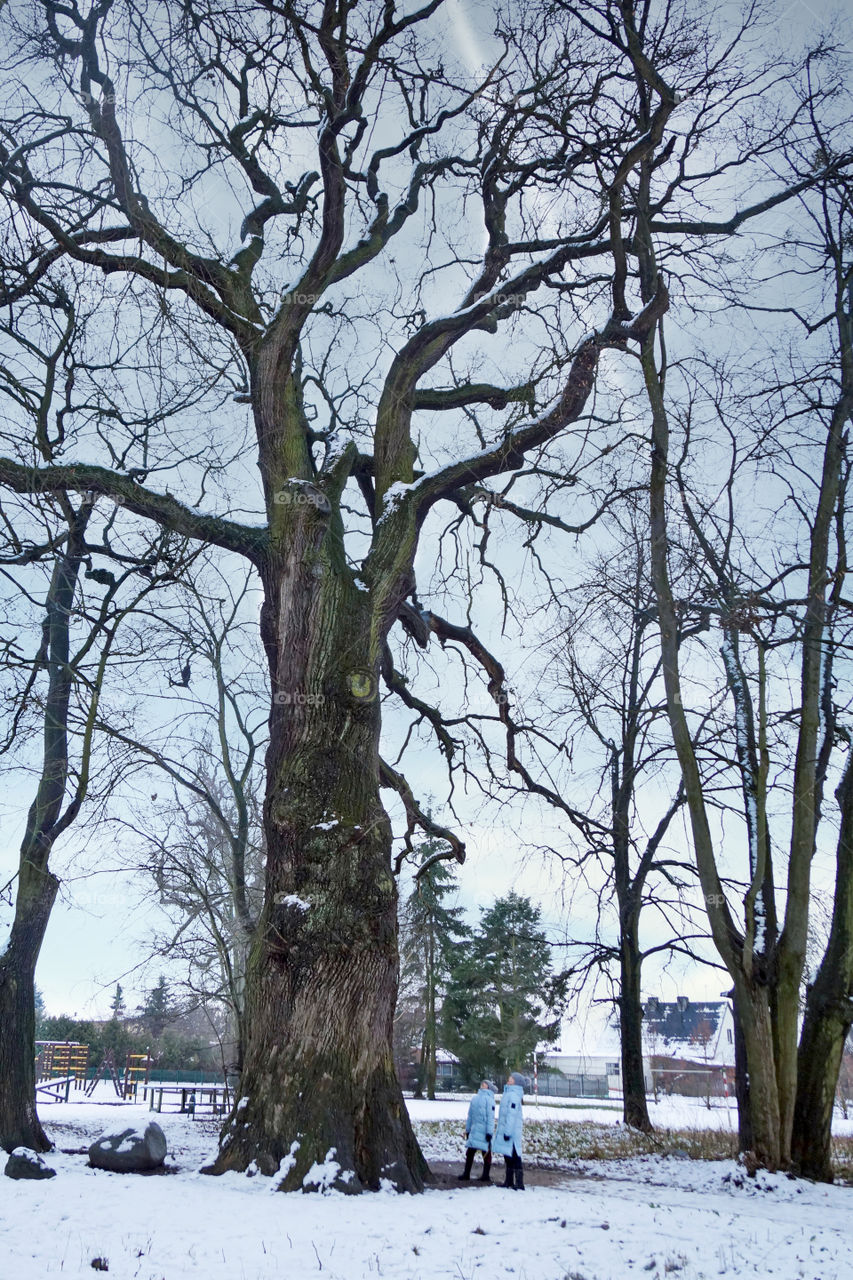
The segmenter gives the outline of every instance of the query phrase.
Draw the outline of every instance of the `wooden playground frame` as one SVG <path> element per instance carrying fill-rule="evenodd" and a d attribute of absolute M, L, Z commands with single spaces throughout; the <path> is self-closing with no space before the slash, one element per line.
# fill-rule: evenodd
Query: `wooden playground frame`
<path fill-rule="evenodd" d="M 91 1097 L 99 1080 L 107 1077 L 111 1079 L 117 1095 L 121 1100 L 136 1099 L 141 1087 L 144 1094 L 149 1082 L 152 1059 L 149 1050 L 142 1054 L 127 1054 L 123 1076 L 120 1077 L 113 1050 L 108 1048 L 98 1069 L 86 1088 L 86 1096 Z"/>
<path fill-rule="evenodd" d="M 85 1089 L 88 1068 L 89 1046 L 76 1041 L 36 1041 L 36 1096 L 44 1101 L 68 1102 L 72 1086 L 76 1089 Z"/>
<path fill-rule="evenodd" d="M 109 1077 L 120 1100 L 136 1099 L 141 1089 L 144 1097 L 148 1086 L 153 1062 L 149 1051 L 126 1055 L 123 1073 L 119 1073 L 113 1050 L 107 1050 L 101 1063 L 91 1080 L 87 1080 L 89 1064 L 89 1045 L 74 1041 L 36 1041 L 36 1095 L 50 1101 L 69 1101 L 71 1088 L 84 1090 L 86 1098 L 91 1096 L 99 1080 Z"/>

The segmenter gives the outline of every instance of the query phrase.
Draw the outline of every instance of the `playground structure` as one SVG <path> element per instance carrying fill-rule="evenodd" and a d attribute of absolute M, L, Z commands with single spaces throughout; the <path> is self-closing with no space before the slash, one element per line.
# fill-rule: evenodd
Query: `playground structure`
<path fill-rule="evenodd" d="M 78 1042 L 68 1041 L 36 1041 L 36 1080 L 40 1083 L 59 1077 L 72 1077 L 75 1089 L 84 1088 L 88 1069 L 89 1046 Z"/>
<path fill-rule="evenodd" d="M 88 1045 L 72 1041 L 37 1041 L 36 1046 L 36 1092 L 41 1101 L 69 1102 L 72 1088 L 84 1090 L 86 1098 L 91 1098 L 99 1081 L 110 1079 L 120 1101 L 148 1099 L 150 1108 L 157 1111 L 178 1108 L 180 1112 L 194 1116 L 223 1116 L 230 1106 L 231 1090 L 228 1084 L 219 1082 L 205 1083 L 203 1072 L 195 1082 L 164 1083 L 160 1077 L 152 1083 L 151 1074 L 154 1063 L 150 1052 L 126 1054 L 123 1069 L 118 1066 L 114 1050 L 108 1049 L 92 1078 L 88 1079 L 90 1050 Z"/>
<path fill-rule="evenodd" d="M 71 1088 L 80 1089 L 85 1087 L 88 1068 L 89 1046 L 78 1042 L 68 1041 L 36 1041 L 36 1092 L 43 1100 L 68 1101 Z"/>
<path fill-rule="evenodd" d="M 148 1085 L 152 1063 L 150 1052 L 142 1054 L 127 1054 L 123 1086 L 124 1099 L 132 1098 L 136 1099 L 141 1087 L 143 1091 L 143 1096 Z"/>
<path fill-rule="evenodd" d="M 127 1054 L 123 1076 L 120 1077 L 113 1050 L 108 1048 L 99 1067 L 86 1089 L 86 1096 L 91 1097 L 99 1081 L 108 1077 L 111 1079 L 117 1095 L 121 1100 L 136 1099 L 140 1088 L 144 1091 L 148 1086 L 152 1061 L 149 1051 L 143 1054 Z"/>

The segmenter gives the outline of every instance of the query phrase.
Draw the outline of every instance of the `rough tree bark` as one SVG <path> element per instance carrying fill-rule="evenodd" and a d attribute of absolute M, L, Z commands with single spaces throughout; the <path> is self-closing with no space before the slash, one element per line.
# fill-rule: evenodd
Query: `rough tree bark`
<path fill-rule="evenodd" d="M 379 651 L 368 594 L 355 585 L 342 557 L 340 515 L 317 485 L 289 483 L 278 496 L 281 556 L 272 549 L 264 571 L 267 592 L 262 624 L 273 689 L 265 810 L 267 857 L 265 904 L 248 967 L 246 1041 L 241 1087 L 244 1099 L 225 1128 L 214 1172 L 245 1168 L 253 1159 L 266 1175 L 283 1168 L 282 1190 L 319 1184 L 314 1167 L 334 1160 L 340 1169 L 332 1184 L 347 1192 L 377 1187 L 388 1178 L 401 1190 L 421 1190 L 428 1170 L 415 1141 L 394 1068 L 390 1046 L 397 986 L 396 887 L 391 865 L 391 828 L 379 794 Z"/>
<path fill-rule="evenodd" d="M 798 1056 L 797 1093 L 793 1132 L 792 1155 L 794 1165 L 804 1176 L 832 1182 L 831 1149 L 831 1129 L 837 1083 L 845 1041 L 853 1021 L 853 858 L 853 756 L 849 755 L 843 776 L 836 793 L 841 811 L 841 824 L 837 846 L 835 894 L 829 940 L 814 982 L 808 991 Z"/>

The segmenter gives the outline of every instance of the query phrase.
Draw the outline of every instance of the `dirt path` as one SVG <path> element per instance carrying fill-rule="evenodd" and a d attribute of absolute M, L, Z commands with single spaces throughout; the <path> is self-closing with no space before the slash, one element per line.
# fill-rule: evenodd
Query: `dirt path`
<path fill-rule="evenodd" d="M 478 1181 L 483 1166 L 477 1160 L 470 1182 L 459 1182 L 458 1175 L 462 1172 L 463 1162 L 431 1161 L 430 1168 L 436 1180 L 434 1186 L 439 1189 L 474 1189 L 483 1190 L 489 1185 Z M 526 1187 L 556 1187 L 565 1186 L 573 1182 L 588 1180 L 566 1170 L 537 1167 L 524 1163 L 524 1179 Z M 491 1186 L 501 1187 L 504 1180 L 503 1160 L 494 1162 L 491 1173 Z"/>

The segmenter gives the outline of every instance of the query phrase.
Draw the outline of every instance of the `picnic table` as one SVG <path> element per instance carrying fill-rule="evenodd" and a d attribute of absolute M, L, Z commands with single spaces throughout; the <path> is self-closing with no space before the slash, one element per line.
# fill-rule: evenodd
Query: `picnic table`
<path fill-rule="evenodd" d="M 163 1084 L 149 1084 L 146 1088 L 149 1098 L 149 1110 L 162 1113 L 165 1099 L 168 1110 L 170 1101 L 179 1102 L 177 1109 L 179 1113 L 192 1115 L 194 1119 L 200 1112 L 212 1115 L 224 1115 L 229 1105 L 229 1090 L 225 1085 Z"/>

